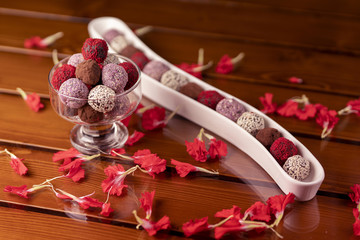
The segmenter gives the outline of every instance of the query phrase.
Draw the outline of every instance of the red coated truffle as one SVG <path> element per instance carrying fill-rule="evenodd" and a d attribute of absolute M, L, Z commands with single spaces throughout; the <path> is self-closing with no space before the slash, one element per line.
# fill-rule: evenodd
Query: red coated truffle
<path fill-rule="evenodd" d="M 52 77 L 51 82 L 52 86 L 58 91 L 62 83 L 71 78 L 75 78 L 75 73 L 76 69 L 74 66 L 66 64 L 65 64 L 60 67 L 56 69 Z"/>
<path fill-rule="evenodd" d="M 139 77 L 138 72 L 136 68 L 132 63 L 128 62 L 122 62 L 124 63 L 120 63 L 119 66 L 123 67 L 126 71 L 128 75 L 128 81 L 124 89 L 125 91 L 133 86 L 136 82 L 138 78 Z"/>
<path fill-rule="evenodd" d="M 139 51 L 135 53 L 131 56 L 131 60 L 133 60 L 136 65 L 142 70 L 146 64 L 150 61 L 143 52 Z"/>
<path fill-rule="evenodd" d="M 198 95 L 197 100 L 198 101 L 203 104 L 215 110 L 218 103 L 219 102 L 223 99 L 224 99 L 224 96 L 220 95 L 218 92 L 210 90 L 206 90 L 208 91 L 203 91 Z"/>
<path fill-rule="evenodd" d="M 103 39 L 88 38 L 84 43 L 82 49 L 82 53 L 85 60 L 91 59 L 96 61 L 97 63 L 101 63 L 106 59 L 108 51 L 108 47 L 106 41 L 102 40 Z"/>
<path fill-rule="evenodd" d="M 274 141 L 270 148 L 270 151 L 273 156 L 278 162 L 282 167 L 283 165 L 288 158 L 290 157 L 298 154 L 298 150 L 296 146 L 295 146 L 293 142 L 283 137 L 280 137 Z"/>

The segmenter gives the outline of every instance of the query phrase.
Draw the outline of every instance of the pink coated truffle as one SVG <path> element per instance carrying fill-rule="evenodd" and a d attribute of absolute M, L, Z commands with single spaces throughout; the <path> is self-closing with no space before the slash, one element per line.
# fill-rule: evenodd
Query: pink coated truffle
<path fill-rule="evenodd" d="M 126 85 L 128 81 L 128 75 L 125 69 L 122 67 L 116 64 L 111 63 L 106 65 L 105 65 L 102 70 L 102 83 L 106 86 L 112 89 L 117 93 L 119 93 L 123 92 Z"/>
<path fill-rule="evenodd" d="M 221 114 L 233 121 L 236 122 L 239 117 L 246 111 L 245 107 L 239 102 L 236 100 L 232 98 L 224 98 L 218 103 L 216 107 L 216 111 Z"/>
<path fill-rule="evenodd" d="M 61 85 L 59 91 L 60 98 L 64 104 L 71 108 L 79 108 L 85 105 L 86 104 L 89 91 L 87 87 L 80 79 L 74 78 L 70 78 Z"/>
<path fill-rule="evenodd" d="M 84 57 L 83 57 L 82 53 L 75 53 L 77 54 L 73 54 L 70 58 L 69 57 L 68 64 L 73 66 L 76 67 L 77 67 L 78 64 L 84 61 Z"/>
<path fill-rule="evenodd" d="M 163 74 L 169 70 L 171 69 L 168 66 L 161 62 L 156 60 L 153 60 L 148 63 L 147 63 L 143 69 L 143 72 L 154 79 L 160 81 L 161 78 Z"/>

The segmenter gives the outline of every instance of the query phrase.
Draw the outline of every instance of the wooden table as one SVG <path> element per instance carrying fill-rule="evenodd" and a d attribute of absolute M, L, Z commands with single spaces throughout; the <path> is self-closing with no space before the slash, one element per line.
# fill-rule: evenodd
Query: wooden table
<path fill-rule="evenodd" d="M 0 149 L 7 148 L 22 159 L 29 169 L 28 176 L 19 176 L 10 168 L 8 156 L 1 155 L 0 190 L 7 185 L 15 186 L 39 184 L 46 179 L 61 175 L 56 164 L 51 159 L 56 151 L 70 149 L 69 132 L 73 125 L 58 116 L 53 110 L 49 101 L 47 77 L 52 65 L 51 49 L 57 49 L 61 58 L 67 55 L 80 52 L 83 41 L 88 37 L 87 24 L 93 17 L 112 16 L 122 19 L 133 29 L 149 25 L 154 26 L 154 30 L 141 38 L 150 48 L 173 64 L 196 62 L 199 47 L 205 49 L 205 62 L 212 60 L 216 62 L 225 54 L 234 56 L 243 51 L 247 56 L 240 67 L 228 75 L 218 74 L 213 67 L 204 74 L 204 81 L 237 97 L 260 109 L 259 97 L 269 92 L 274 94 L 274 101 L 281 103 L 292 97 L 304 94 L 314 103 L 321 103 L 335 110 L 343 109 L 348 101 L 360 97 L 360 57 L 360 26 L 359 3 L 351 0 L 339 1 L 238 1 L 148 1 L 142 0 L 126 1 L 56 1 L 33 0 L 28 2 L 4 1 L 0 4 L 0 70 Z M 153 217 L 156 221 L 165 214 L 170 217 L 172 227 L 170 231 L 160 232 L 153 238 L 170 239 L 185 239 L 180 226 L 189 220 L 209 216 L 209 222 L 214 223 L 219 220 L 213 216 L 216 212 L 237 205 L 244 211 L 256 201 L 265 201 L 268 197 L 283 193 L 262 168 L 240 150 L 229 144 L 229 153 L 226 159 L 239 159 L 245 168 L 241 177 L 233 175 L 220 160 L 197 164 L 187 153 L 184 140 L 192 141 L 199 130 L 199 126 L 177 115 L 163 130 L 147 131 L 144 139 L 126 151 L 132 153 L 139 149 L 147 148 L 168 160 L 168 167 L 165 172 L 154 178 L 140 172 L 126 179 L 129 188 L 122 197 L 111 196 L 110 201 L 115 211 L 110 218 L 101 217 L 98 211 L 79 211 L 75 204 L 59 199 L 50 191 L 41 191 L 26 199 L 0 191 L 0 239 L 151 239 L 145 231 L 136 229 L 136 221 L 131 211 L 140 209 L 138 199 L 142 192 L 156 190 Z M 273 115 L 271 117 L 289 131 L 313 153 L 323 166 L 326 176 L 315 198 L 306 202 L 295 202 L 286 209 L 285 217 L 276 230 L 287 239 L 354 239 L 352 225 L 355 221 L 352 212 L 353 206 L 348 196 L 351 186 L 360 182 L 360 117 L 353 114 L 339 117 L 339 122 L 329 137 L 321 141 L 320 136 L 322 129 L 314 120 L 305 121 Z M 67 178 L 56 180 L 55 186 L 79 196 L 95 192 L 93 197 L 105 202 L 106 197 L 101 188 L 101 183 L 105 178 L 104 169 L 117 159 L 103 156 L 86 165 L 86 178 L 77 184 Z M 220 175 L 215 177 L 204 174 L 194 174 L 185 178 L 178 177 L 170 162 L 171 158 L 212 169 L 219 169 Z M 25 39 L 35 35 L 44 37 L 59 31 L 64 32 L 64 37 L 45 50 L 26 50 L 23 45 Z M 38 113 L 31 111 L 14 89 L 18 88 L 41 95 L 45 108 Z M 268 230 L 261 234 L 241 234 L 229 235 L 225 238 L 275 239 L 277 235 Z M 129 126 L 129 131 L 141 130 L 138 117 L 134 116 Z M 287 81 L 292 75 L 304 79 L 304 84 L 294 84 Z M 212 238 L 211 232 L 195 235 L 197 239 Z M 126 169 L 134 165 L 128 162 L 121 162 Z M 144 98 L 143 103 L 148 104 L 149 100 Z"/>

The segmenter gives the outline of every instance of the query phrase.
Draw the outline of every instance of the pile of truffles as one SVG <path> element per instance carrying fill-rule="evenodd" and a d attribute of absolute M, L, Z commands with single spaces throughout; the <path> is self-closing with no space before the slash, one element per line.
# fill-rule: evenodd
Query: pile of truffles
<path fill-rule="evenodd" d="M 289 140 L 283 137 L 277 129 L 265 127 L 265 121 L 263 117 L 256 113 L 247 111 L 245 107 L 238 101 L 232 98 L 226 98 L 216 91 L 212 90 L 205 90 L 195 82 L 191 82 L 188 78 L 177 71 L 173 70 L 163 62 L 149 59 L 142 51 L 128 42 L 123 34 L 115 29 L 111 29 L 105 33 L 103 37 L 116 52 L 133 60 L 144 73 L 154 79 L 160 82 L 166 86 L 187 96 L 214 110 L 220 114 L 231 120 L 248 132 L 260 142 L 265 148 L 269 150 L 272 155 L 283 168 L 287 174 L 293 178 L 301 181 L 310 175 L 310 162 L 299 155 L 297 147 Z"/>
<path fill-rule="evenodd" d="M 108 47 L 107 42 L 101 39 L 87 38 L 82 47 L 82 52 L 74 54 L 68 59 L 67 63 L 60 66 L 53 73 L 51 80 L 52 87 L 56 90 L 62 103 L 60 108 L 60 112 L 63 116 L 68 117 L 88 123 L 98 123 L 103 120 L 112 119 L 118 116 L 126 114 L 130 109 L 130 99 L 125 95 L 120 94 L 129 89 L 138 81 L 139 75 L 135 65 L 129 62 L 124 62 L 120 63 L 119 59 L 116 55 L 108 53 Z"/>

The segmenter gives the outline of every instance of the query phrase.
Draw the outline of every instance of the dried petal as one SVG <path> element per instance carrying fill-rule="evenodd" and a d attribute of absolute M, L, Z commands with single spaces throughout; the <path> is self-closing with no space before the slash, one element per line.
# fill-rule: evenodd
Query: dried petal
<path fill-rule="evenodd" d="M 152 222 L 145 219 L 141 219 L 143 220 L 143 224 L 141 226 L 148 232 L 149 236 L 151 236 L 155 235 L 158 231 L 163 230 L 169 229 L 170 227 L 170 221 L 168 216 L 163 216 L 160 220 L 156 222 Z"/>
<path fill-rule="evenodd" d="M 191 220 L 183 224 L 182 229 L 186 237 L 188 237 L 197 233 L 208 230 L 209 229 L 208 218 L 209 217 L 205 217 L 200 219 Z"/>
<path fill-rule="evenodd" d="M 125 145 L 130 146 L 131 146 L 135 143 L 139 141 L 142 137 L 144 137 L 145 134 L 141 132 L 139 132 L 135 130 L 133 134 L 130 136 L 129 137 L 127 141 L 126 140 Z"/>
<path fill-rule="evenodd" d="M 27 193 L 28 195 L 28 192 L 27 185 L 23 185 L 19 187 L 18 187 L 7 185 L 6 187 L 5 185 L 4 192 L 9 192 L 13 194 L 16 194 L 21 197 L 28 198 Z"/>
<path fill-rule="evenodd" d="M 74 148 L 71 148 L 65 151 L 60 151 L 53 154 L 52 160 L 55 162 L 61 160 L 65 160 L 63 159 L 70 158 L 78 157 L 82 154 L 79 151 Z"/>
<path fill-rule="evenodd" d="M 220 140 L 216 140 L 215 138 L 212 138 L 210 142 L 210 146 L 208 152 L 210 154 L 210 158 L 213 159 L 215 159 L 217 156 L 220 160 L 221 157 L 225 157 L 227 154 L 227 144 Z"/>
<path fill-rule="evenodd" d="M 241 212 L 241 208 L 235 205 L 232 205 L 234 206 L 230 209 L 224 209 L 220 211 L 218 211 L 215 215 L 215 217 L 223 218 L 227 218 L 232 215 L 235 219 L 239 220 L 243 218 L 243 214 Z"/>
<path fill-rule="evenodd" d="M 245 215 L 249 215 L 251 220 L 258 220 L 268 222 L 271 220 L 270 211 L 269 207 L 263 203 L 259 201 L 257 201 L 249 208 L 245 211 Z"/>
<path fill-rule="evenodd" d="M 295 196 L 293 193 L 290 193 L 286 195 L 279 195 L 273 196 L 268 198 L 267 203 L 269 206 L 271 212 L 277 217 L 281 214 L 283 214 L 285 209 L 287 205 L 294 202 Z"/>
<path fill-rule="evenodd" d="M 271 93 L 265 93 L 265 96 L 263 97 L 259 97 L 260 100 L 264 108 L 259 111 L 261 111 L 266 114 L 270 114 L 275 112 L 277 108 L 277 104 L 272 102 L 273 96 L 273 94 Z"/>
<path fill-rule="evenodd" d="M 108 217 L 109 217 L 109 216 L 114 210 L 110 207 L 110 203 L 104 203 L 102 206 L 102 210 L 100 214 L 103 216 Z"/>
<path fill-rule="evenodd" d="M 295 77 L 290 77 L 288 80 L 290 81 L 288 82 L 300 84 L 304 82 L 303 81 L 301 78 Z"/>
<path fill-rule="evenodd" d="M 202 65 L 196 64 L 190 64 L 186 63 L 182 63 L 178 65 L 175 65 L 184 71 L 200 79 L 202 79 L 203 78 L 202 73 L 201 71 L 196 71 L 195 73 L 194 69 L 195 69 L 201 66 Z"/>
<path fill-rule="evenodd" d="M 172 159 L 171 160 L 171 164 L 175 165 L 175 168 L 177 172 L 180 176 L 180 177 L 184 177 L 188 175 L 190 172 L 194 172 L 196 171 L 196 167 L 188 163 L 179 162 L 179 161 Z"/>
<path fill-rule="evenodd" d="M 208 151 L 206 150 L 205 143 L 204 141 L 200 140 L 197 138 L 196 139 L 195 137 L 194 142 L 189 142 L 185 141 L 185 144 L 187 148 L 187 151 L 190 155 L 192 157 L 197 161 L 204 162 L 206 162 L 208 154 Z"/>
<path fill-rule="evenodd" d="M 279 108 L 275 111 L 280 115 L 286 117 L 290 117 L 295 115 L 298 108 L 298 103 L 291 100 L 288 100 L 286 103 L 278 107 Z"/>
<path fill-rule="evenodd" d="M 27 94 L 26 100 L 25 100 L 27 104 L 33 111 L 37 112 L 41 109 L 44 108 L 44 104 L 41 103 L 39 95 L 35 93 L 33 93 L 28 95 Z"/>
<path fill-rule="evenodd" d="M 355 184 L 351 187 L 349 188 L 354 192 L 349 193 L 349 196 L 354 203 L 359 204 L 360 204 L 360 186 L 359 184 Z"/>
<path fill-rule="evenodd" d="M 142 116 L 142 125 L 143 129 L 148 130 L 152 130 L 165 127 L 165 109 L 156 106 L 152 108 L 145 111 Z"/>
<path fill-rule="evenodd" d="M 152 206 L 155 193 L 155 191 L 151 191 L 153 192 L 145 192 L 141 194 L 142 197 L 140 199 L 141 206 L 144 210 L 146 213 L 146 219 L 149 219 L 152 213 Z"/>
<path fill-rule="evenodd" d="M 231 219 L 222 225 L 218 227 L 215 228 L 215 239 L 219 239 L 223 237 L 224 235 L 228 233 L 241 231 L 242 228 L 240 227 L 242 226 L 239 221 L 240 220 L 234 219 L 236 218 L 231 218 Z"/>
<path fill-rule="evenodd" d="M 297 119 L 304 120 L 308 120 L 306 119 L 315 117 L 317 110 L 316 106 L 312 104 L 306 104 L 304 108 L 305 109 L 297 109 L 295 115 L 299 118 Z"/>

